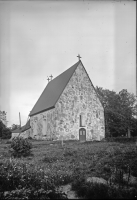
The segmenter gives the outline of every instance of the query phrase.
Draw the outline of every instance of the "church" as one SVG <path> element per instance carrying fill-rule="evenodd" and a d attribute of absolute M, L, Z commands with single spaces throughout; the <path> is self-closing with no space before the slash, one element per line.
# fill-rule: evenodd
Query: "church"
<path fill-rule="evenodd" d="M 95 89 L 85 68 L 79 56 L 78 55 L 79 61 L 72 66 L 61 74 L 49 82 L 29 114 L 30 118 L 29 122 L 27 124 L 27 128 L 28 129 L 24 128 L 21 135 L 24 133 L 29 133 L 28 136 L 32 138 L 43 140 L 68 140 L 91 141 L 96 140 L 101 141 L 105 136 L 104 109 L 102 105 Z"/>

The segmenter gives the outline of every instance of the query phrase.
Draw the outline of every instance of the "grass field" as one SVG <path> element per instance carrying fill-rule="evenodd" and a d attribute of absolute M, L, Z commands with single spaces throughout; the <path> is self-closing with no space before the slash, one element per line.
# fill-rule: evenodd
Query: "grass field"
<path fill-rule="evenodd" d="M 101 177 L 108 181 L 114 169 L 122 169 L 126 173 L 129 167 L 130 167 L 132 175 L 137 177 L 137 153 L 135 145 L 135 142 L 117 143 L 119 142 L 87 142 L 81 143 L 78 141 L 65 141 L 62 147 L 61 141 L 42 141 L 30 140 L 33 146 L 32 151 L 32 155 L 28 157 L 24 158 L 17 158 L 18 162 L 29 163 L 32 168 L 38 167 L 46 171 L 48 176 L 56 177 L 57 182 L 55 183 L 58 185 L 66 184 L 73 181 L 75 175 L 80 175 L 86 178 L 91 176 Z M 10 159 L 10 154 L 8 151 L 9 145 L 6 140 L 2 140 L 0 144 L 0 162 L 6 159 Z"/>

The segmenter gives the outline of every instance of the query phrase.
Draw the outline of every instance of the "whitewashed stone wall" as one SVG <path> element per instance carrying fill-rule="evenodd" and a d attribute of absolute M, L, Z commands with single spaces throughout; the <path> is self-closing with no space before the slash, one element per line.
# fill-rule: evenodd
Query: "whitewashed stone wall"
<path fill-rule="evenodd" d="M 25 138 L 29 138 L 30 136 L 30 130 L 32 129 L 29 129 L 25 131 L 20 134 L 21 137 Z"/>
<path fill-rule="evenodd" d="M 30 137 L 30 133 L 31 129 L 29 129 L 25 131 L 20 133 L 12 133 L 11 139 L 12 139 L 19 136 L 25 138 L 26 138 Z"/>
<path fill-rule="evenodd" d="M 30 118 L 31 132 L 31 136 L 40 139 L 62 139 L 66 140 L 71 139 L 79 139 L 80 117 L 80 115 L 83 115 L 85 122 L 86 136 L 86 140 L 99 140 L 105 137 L 104 116 L 104 110 L 97 96 L 86 72 L 80 63 L 75 71 L 69 82 L 60 97 L 56 104 L 54 109 L 35 115 Z"/>
<path fill-rule="evenodd" d="M 20 133 L 12 133 L 11 139 L 12 139 L 19 136 Z"/>
<path fill-rule="evenodd" d="M 55 138 L 55 132 L 56 128 L 55 124 L 56 124 L 55 118 L 54 115 L 55 117 L 54 111 L 55 113 L 55 109 L 51 109 L 51 110 L 44 112 L 41 113 L 31 117 L 30 119 L 30 123 L 31 129 L 30 136 L 33 138 L 40 139 L 44 139 L 49 140 Z"/>

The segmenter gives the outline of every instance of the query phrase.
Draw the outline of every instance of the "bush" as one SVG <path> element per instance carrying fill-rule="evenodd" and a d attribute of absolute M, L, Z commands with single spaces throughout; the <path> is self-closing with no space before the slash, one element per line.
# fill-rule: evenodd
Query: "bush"
<path fill-rule="evenodd" d="M 123 143 L 128 142 L 135 142 L 136 141 L 136 137 L 126 138 L 128 137 L 109 137 L 105 138 L 105 141 L 110 142 L 119 142 Z"/>
<path fill-rule="evenodd" d="M 10 129 L 5 126 L 5 124 L 3 124 L 3 123 L 0 119 L 0 138 L 3 139 L 10 139 L 12 134 Z"/>
<path fill-rule="evenodd" d="M 104 185 L 105 184 L 101 184 L 93 183 L 85 182 L 85 179 L 82 177 L 78 177 L 73 181 L 72 185 L 72 189 L 75 190 L 78 196 L 81 197 L 88 199 L 107 199 L 108 197 L 108 186 Z"/>
<path fill-rule="evenodd" d="M 85 199 L 136 199 L 137 197 L 137 190 L 135 187 L 129 188 L 120 188 L 108 185 L 107 185 L 100 183 L 86 182 L 84 176 L 79 175 L 75 176 L 74 174 L 74 179 L 72 183 L 72 190 L 76 191 L 78 197 L 81 197 Z"/>
<path fill-rule="evenodd" d="M 3 130 L 3 133 L 1 138 L 4 139 L 10 139 L 12 134 L 10 129 L 7 128 Z"/>
<path fill-rule="evenodd" d="M 41 200 L 50 199 L 67 199 L 65 195 L 62 194 L 55 191 L 50 190 L 48 191 L 43 190 L 45 189 L 41 189 L 35 190 L 34 188 L 32 189 L 26 189 L 22 188 L 24 189 L 17 189 L 9 192 L 5 192 L 3 196 L 3 199 L 11 199 L 11 200 L 16 198 L 17 199 L 25 200 L 28 199 L 33 199 L 37 200 L 37 199 Z"/>
<path fill-rule="evenodd" d="M 53 179 L 48 177 L 44 170 L 39 168 L 35 168 L 29 164 L 26 164 L 20 163 L 14 160 L 10 160 L 12 161 L 6 161 L 2 163 L 0 163 L 0 199 L 23 199 L 21 200 L 30 199 L 67 199 L 65 195 L 57 190 L 55 187 L 54 181 Z"/>
<path fill-rule="evenodd" d="M 27 138 L 30 140 L 34 139 L 30 136 Z"/>
<path fill-rule="evenodd" d="M 30 155 L 31 153 L 32 144 L 30 143 L 28 139 L 24 139 L 23 137 L 15 137 L 17 138 L 13 138 L 11 143 L 10 148 L 11 148 L 10 151 L 12 155 L 12 156 L 17 157 L 18 157 L 25 156 L 23 157 Z"/>
<path fill-rule="evenodd" d="M 68 148 L 66 148 L 63 153 L 63 156 L 66 157 L 72 156 L 76 155 L 76 151 L 72 150 Z"/>

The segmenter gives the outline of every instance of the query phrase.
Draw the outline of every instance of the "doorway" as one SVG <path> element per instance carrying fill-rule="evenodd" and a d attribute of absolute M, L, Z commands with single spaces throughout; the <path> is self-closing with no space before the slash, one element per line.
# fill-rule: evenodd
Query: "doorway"
<path fill-rule="evenodd" d="M 80 128 L 79 131 L 79 141 L 82 142 L 86 141 L 86 129 L 84 128 Z"/>

